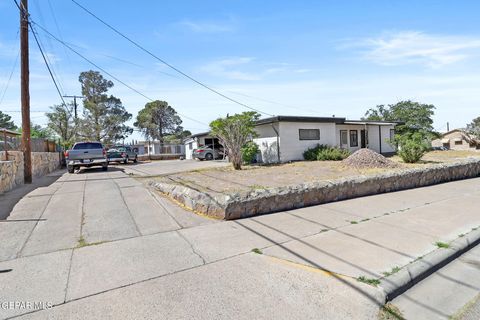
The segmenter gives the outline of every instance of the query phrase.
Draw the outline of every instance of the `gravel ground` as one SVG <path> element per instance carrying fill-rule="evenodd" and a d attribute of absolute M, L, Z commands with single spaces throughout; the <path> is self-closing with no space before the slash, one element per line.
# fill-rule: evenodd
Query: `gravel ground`
<path fill-rule="evenodd" d="M 372 150 L 368 149 L 361 149 L 356 151 L 342 162 L 346 165 L 350 167 L 357 168 L 396 168 L 400 167 L 400 164 L 391 160 L 376 152 Z"/>

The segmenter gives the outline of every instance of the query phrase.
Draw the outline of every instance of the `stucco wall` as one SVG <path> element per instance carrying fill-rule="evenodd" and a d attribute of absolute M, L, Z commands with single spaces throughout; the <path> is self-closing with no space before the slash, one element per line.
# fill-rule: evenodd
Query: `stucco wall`
<path fill-rule="evenodd" d="M 299 160 L 303 160 L 303 152 L 309 148 L 315 147 L 317 144 L 336 145 L 335 123 L 317 123 L 295 122 L 280 122 L 279 126 L 280 142 L 280 147 L 281 161 L 283 162 Z M 320 129 L 320 140 L 299 140 L 299 129 Z"/>

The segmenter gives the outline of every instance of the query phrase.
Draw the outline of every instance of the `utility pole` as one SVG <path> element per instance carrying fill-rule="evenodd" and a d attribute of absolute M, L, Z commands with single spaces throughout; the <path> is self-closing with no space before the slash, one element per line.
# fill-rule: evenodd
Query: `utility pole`
<path fill-rule="evenodd" d="M 24 157 L 24 183 L 32 183 L 31 143 L 30 120 L 30 106 L 29 83 L 29 45 L 28 34 L 29 30 L 28 21 L 29 18 L 28 13 L 28 0 L 21 0 L 20 9 L 20 38 L 21 60 L 21 96 L 22 118 L 22 149 Z"/>
<path fill-rule="evenodd" d="M 449 129 L 449 122 L 447 122 L 447 132 L 451 131 Z"/>
<path fill-rule="evenodd" d="M 74 100 L 74 112 L 75 120 L 78 119 L 77 108 L 77 104 L 76 99 L 78 98 L 82 99 L 86 97 L 74 95 L 65 95 L 62 97 L 69 98 L 73 98 Z"/>

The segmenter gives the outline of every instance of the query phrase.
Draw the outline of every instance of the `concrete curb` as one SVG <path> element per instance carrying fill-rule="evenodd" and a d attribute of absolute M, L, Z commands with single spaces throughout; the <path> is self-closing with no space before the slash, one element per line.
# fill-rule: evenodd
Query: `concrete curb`
<path fill-rule="evenodd" d="M 390 276 L 383 278 L 379 286 L 384 293 L 386 298 L 386 302 L 391 300 L 403 293 L 416 284 L 430 275 L 443 267 L 480 243 L 480 229 L 476 229 L 461 237 L 451 242 L 449 248 L 439 248 L 406 266 L 396 273 Z"/>

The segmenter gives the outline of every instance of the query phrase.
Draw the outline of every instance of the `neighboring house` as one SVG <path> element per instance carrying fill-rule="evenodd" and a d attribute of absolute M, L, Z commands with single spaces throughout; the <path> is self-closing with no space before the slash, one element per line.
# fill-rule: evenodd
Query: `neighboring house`
<path fill-rule="evenodd" d="M 330 117 L 278 116 L 258 120 L 256 124 L 257 137 L 252 140 L 259 145 L 261 156 L 260 161 L 266 163 L 284 162 L 302 160 L 304 151 L 317 145 L 322 144 L 344 148 L 353 151 L 363 148 L 368 148 L 385 155 L 395 153 L 395 148 L 388 143 L 394 137 L 396 122 L 349 120 L 344 118 Z M 200 145 L 218 144 L 218 140 L 213 138 L 206 132 L 193 135 L 184 140 L 187 159 L 191 159 L 192 151 Z"/>
<path fill-rule="evenodd" d="M 199 146 L 210 145 L 214 148 L 223 148 L 218 139 L 211 136 L 209 132 L 204 132 L 202 133 L 194 134 L 184 139 L 184 143 L 185 157 L 187 159 L 192 159 L 192 154 L 194 149 L 198 148 Z"/>
<path fill-rule="evenodd" d="M 257 120 L 256 130 L 259 136 L 253 140 L 260 146 L 261 156 L 261 161 L 265 163 L 284 162 L 302 160 L 304 151 L 319 144 L 341 147 L 353 152 L 361 148 L 368 148 L 382 154 L 392 154 L 396 151 L 388 141 L 394 137 L 394 130 L 398 122 L 347 120 L 345 118 L 329 117 L 278 116 Z"/>
<path fill-rule="evenodd" d="M 458 129 L 455 129 L 445 133 L 438 139 L 432 140 L 432 147 L 436 148 L 440 147 L 444 147 L 448 149 L 457 150 L 476 150 L 480 149 L 480 140 L 476 139 L 472 136 L 462 130 Z"/>
<path fill-rule="evenodd" d="M 137 147 L 139 151 L 138 154 L 162 155 L 174 155 L 183 156 L 185 153 L 185 146 L 181 144 L 172 144 L 164 143 L 162 144 L 158 141 L 141 141 L 134 147 Z"/>

